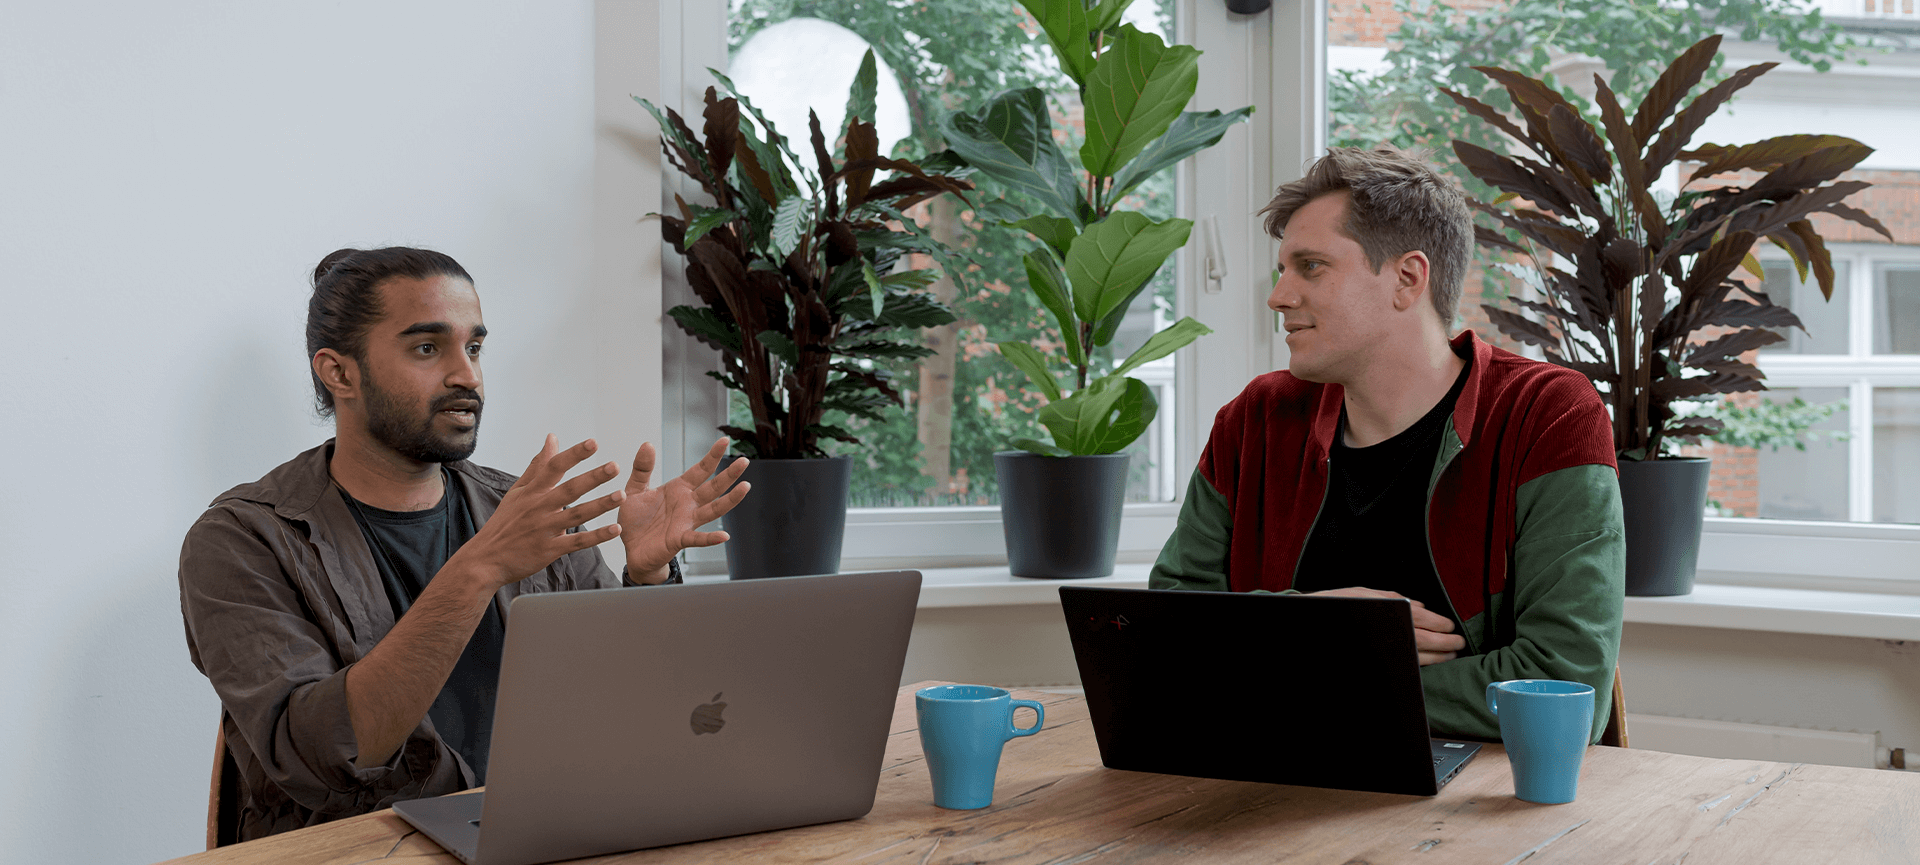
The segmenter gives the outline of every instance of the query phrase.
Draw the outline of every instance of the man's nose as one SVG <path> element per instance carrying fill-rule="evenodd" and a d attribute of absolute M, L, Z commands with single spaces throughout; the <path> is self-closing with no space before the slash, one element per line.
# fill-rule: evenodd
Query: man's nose
<path fill-rule="evenodd" d="M 454 357 L 445 382 L 450 387 L 477 390 L 482 380 L 477 358 L 461 353 Z"/>
<path fill-rule="evenodd" d="M 1281 274 L 1275 281 L 1273 289 L 1267 302 L 1269 308 L 1277 312 L 1296 307 L 1300 304 L 1299 293 L 1285 274 Z"/>

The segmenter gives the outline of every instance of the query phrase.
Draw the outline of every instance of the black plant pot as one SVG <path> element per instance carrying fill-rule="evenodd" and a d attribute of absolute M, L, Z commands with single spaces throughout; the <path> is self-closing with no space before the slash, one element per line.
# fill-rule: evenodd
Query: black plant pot
<path fill-rule="evenodd" d="M 1626 555 L 1626 594 L 1632 596 L 1684 596 L 1692 591 L 1699 550 L 1711 463 L 1707 458 L 1680 458 L 1648 461 L 1619 460 L 1618 467 L 1625 523 Z"/>
<path fill-rule="evenodd" d="M 1130 457 L 1126 454 L 1056 457 L 1043 457 L 1020 450 L 994 454 L 1010 572 L 1013 576 L 1064 579 L 1100 577 L 1113 573 Z"/>
<path fill-rule="evenodd" d="M 752 487 L 740 504 L 721 518 L 730 537 L 725 546 L 731 580 L 838 573 L 844 536 L 852 458 L 844 456 L 823 459 L 753 459 L 741 478 Z M 722 463 L 722 469 L 738 457 L 728 456 Z"/>

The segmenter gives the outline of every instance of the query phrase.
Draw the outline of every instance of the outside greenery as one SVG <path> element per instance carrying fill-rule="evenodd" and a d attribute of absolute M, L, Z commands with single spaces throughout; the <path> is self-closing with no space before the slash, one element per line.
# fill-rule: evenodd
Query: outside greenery
<path fill-rule="evenodd" d="M 929 231 L 961 250 L 971 265 L 933 287 L 961 318 L 954 324 L 924 331 L 934 357 L 891 364 L 894 381 L 908 403 L 880 423 L 851 419 L 839 420 L 863 442 L 859 446 L 831 445 L 827 451 L 854 456 L 853 507 L 997 503 L 992 453 L 1013 448 L 1013 439 L 1046 437 L 1035 418 L 1042 399 L 1027 387 L 1025 376 L 995 350 L 996 341 L 1019 340 L 1038 346 L 1057 346 L 1061 340 L 1044 307 L 1025 286 L 1024 255 L 1038 247 L 1038 240 L 989 224 L 949 196 L 915 211 Z M 729 50 L 738 51 L 757 31 L 792 18 L 812 17 L 838 24 L 861 36 L 896 76 L 910 111 L 912 131 L 894 147 L 894 156 L 918 161 L 947 149 L 938 132 L 938 116 L 1012 88 L 1037 87 L 1051 95 L 1056 122 L 1072 138 L 1061 146 L 1078 148 L 1081 128 L 1075 87 L 1057 66 L 1040 31 L 1014 0 L 735 0 L 729 26 Z M 1147 182 L 1127 204 L 1158 220 L 1174 216 L 1171 174 Z M 1150 320 L 1124 329 L 1098 360 L 1104 370 L 1139 346 L 1151 332 Z M 1164 320 L 1173 320 L 1172 269 L 1165 268 L 1150 289 Z M 980 186 L 973 201 L 1019 196 L 977 173 L 967 178 Z M 1157 11 L 1163 31 L 1171 31 L 1172 0 L 1144 0 L 1136 5 Z M 1145 450 L 1137 444 L 1134 474 L 1145 476 Z"/>

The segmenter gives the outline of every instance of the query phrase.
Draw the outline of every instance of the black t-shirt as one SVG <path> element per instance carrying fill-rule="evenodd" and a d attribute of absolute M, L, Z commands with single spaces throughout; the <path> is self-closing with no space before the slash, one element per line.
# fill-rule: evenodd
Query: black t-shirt
<path fill-rule="evenodd" d="M 1357 449 L 1343 444 L 1347 417 L 1343 407 L 1329 457 L 1329 485 L 1322 509 L 1306 544 L 1293 587 L 1304 593 L 1355 586 L 1397 592 L 1458 623 L 1434 566 L 1428 546 L 1426 514 L 1428 486 L 1448 420 L 1467 379 L 1467 368 L 1463 368 L 1449 392 L 1422 418 L 1393 438 Z"/>
<path fill-rule="evenodd" d="M 423 511 L 391 512 L 356 501 L 341 490 L 372 551 L 396 620 L 403 616 L 441 567 L 477 530 L 453 475 L 443 469 L 444 494 L 439 505 Z M 438 734 L 474 770 L 476 782 L 484 785 L 505 628 L 496 607 L 490 604 L 428 713 Z"/>

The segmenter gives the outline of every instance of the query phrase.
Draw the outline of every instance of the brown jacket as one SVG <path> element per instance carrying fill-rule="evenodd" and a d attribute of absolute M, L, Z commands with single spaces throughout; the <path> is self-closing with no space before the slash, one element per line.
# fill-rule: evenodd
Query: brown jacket
<path fill-rule="evenodd" d="M 192 662 L 209 678 L 222 703 L 224 738 L 241 776 L 240 839 L 245 840 L 378 810 L 399 801 L 454 792 L 474 786 L 472 771 L 423 718 L 399 751 L 383 766 L 359 770 L 344 688 L 346 669 L 369 652 L 396 623 L 371 552 L 328 470 L 332 441 L 291 459 L 254 483 L 244 484 L 220 495 L 190 529 L 182 546 L 179 573 L 183 616 Z M 534 575 L 499 590 L 494 603 L 504 621 L 511 600 L 518 594 L 620 586 L 594 547 L 561 558 Z M 516 477 L 463 461 L 447 464 L 478 526 L 490 518 Z"/>

